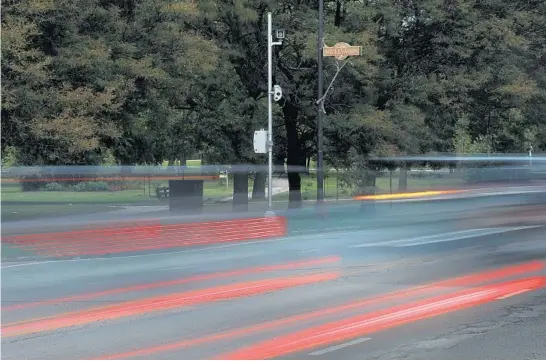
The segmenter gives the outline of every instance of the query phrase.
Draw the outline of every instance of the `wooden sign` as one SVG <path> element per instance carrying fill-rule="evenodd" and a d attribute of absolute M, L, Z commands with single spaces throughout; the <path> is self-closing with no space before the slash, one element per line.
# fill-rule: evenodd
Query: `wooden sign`
<path fill-rule="evenodd" d="M 333 47 L 323 46 L 323 56 L 328 57 L 334 57 L 338 60 L 343 60 L 350 56 L 360 56 L 362 51 L 362 46 L 352 46 L 344 42 L 336 43 Z"/>

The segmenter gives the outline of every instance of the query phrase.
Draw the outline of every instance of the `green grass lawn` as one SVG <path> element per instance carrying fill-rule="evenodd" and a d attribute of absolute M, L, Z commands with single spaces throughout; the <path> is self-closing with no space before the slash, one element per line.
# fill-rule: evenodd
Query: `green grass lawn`
<path fill-rule="evenodd" d="M 6 221 L 41 218 L 68 215 L 79 215 L 110 211 L 118 209 L 124 206 L 135 205 L 167 205 L 167 200 L 158 200 L 155 195 L 155 187 L 167 185 L 167 182 L 152 182 L 150 190 L 148 184 L 141 189 L 106 192 L 42 191 L 22 192 L 18 183 L 3 182 L 1 192 L 1 210 L 2 220 Z M 227 186 L 219 181 L 204 182 L 204 198 L 221 198 L 231 196 L 233 191 L 233 182 Z M 249 190 L 252 191 L 252 181 L 249 181 Z"/>
<path fill-rule="evenodd" d="M 17 184 L 3 184 L 1 195 L 1 208 L 2 220 L 12 220 L 38 218 L 72 214 L 82 214 L 102 212 L 114 210 L 120 206 L 132 204 L 144 204 L 159 203 L 156 199 L 152 199 L 141 190 L 132 190 L 113 192 L 100 192 L 46 191 L 22 192 Z"/>
<path fill-rule="evenodd" d="M 30 205 L 14 204 L 2 204 L 1 211 L 2 221 L 6 221 L 25 220 L 41 218 L 48 218 L 66 215 L 78 215 L 98 213 L 116 210 L 121 208 L 116 206 L 102 205 L 76 204 L 60 204 L 56 205 L 48 204 L 34 204 Z"/>
<path fill-rule="evenodd" d="M 152 182 L 143 186 L 139 189 L 108 192 L 44 191 L 22 192 L 18 183 L 3 182 L 1 193 L 1 210 L 2 220 L 7 221 L 71 215 L 79 215 L 110 211 L 131 205 L 167 205 L 167 200 L 158 200 L 155 196 L 156 186 L 166 186 L 168 182 Z M 435 178 L 431 177 L 421 178 L 408 177 L 408 190 L 412 191 L 462 185 L 462 180 L 450 178 Z M 228 185 L 220 181 L 205 181 L 204 186 L 204 199 L 220 199 L 232 196 L 233 188 L 233 183 L 231 179 Z M 334 173 L 325 179 L 325 197 L 330 198 L 350 198 L 354 192 L 351 188 L 347 188 L 338 183 Z M 302 199 L 307 200 L 316 199 L 316 175 L 302 175 Z M 389 176 L 377 177 L 376 184 L 382 194 L 391 192 L 391 181 Z M 392 175 L 392 192 L 398 192 L 398 175 Z M 288 193 L 284 193 L 274 196 L 275 201 L 288 201 Z M 253 182 L 249 179 L 249 192 L 252 192 Z"/>

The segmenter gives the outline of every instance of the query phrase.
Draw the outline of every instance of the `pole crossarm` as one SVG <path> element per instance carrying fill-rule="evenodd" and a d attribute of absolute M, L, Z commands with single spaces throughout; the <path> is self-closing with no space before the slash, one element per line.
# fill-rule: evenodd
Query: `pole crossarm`
<path fill-rule="evenodd" d="M 333 85 L 336 79 L 340 72 L 345 66 L 348 62 L 348 59 L 341 64 L 341 65 L 336 60 L 336 72 L 325 91 L 323 96 L 319 99 L 316 102 L 317 105 L 320 105 L 320 111 L 321 111 L 325 114 L 326 114 L 325 107 L 324 109 L 325 100 L 329 92 L 333 89 Z"/>

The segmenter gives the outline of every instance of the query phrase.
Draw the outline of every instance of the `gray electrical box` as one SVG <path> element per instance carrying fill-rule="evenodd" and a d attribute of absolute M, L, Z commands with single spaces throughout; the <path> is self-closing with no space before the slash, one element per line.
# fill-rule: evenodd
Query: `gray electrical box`
<path fill-rule="evenodd" d="M 254 135 L 253 144 L 255 153 L 259 154 L 263 154 L 267 153 L 267 131 L 265 130 L 254 131 Z"/>
<path fill-rule="evenodd" d="M 204 180 L 169 180 L 169 205 L 170 211 L 175 212 L 189 213 L 192 214 L 201 213 L 203 206 L 203 198 Z"/>

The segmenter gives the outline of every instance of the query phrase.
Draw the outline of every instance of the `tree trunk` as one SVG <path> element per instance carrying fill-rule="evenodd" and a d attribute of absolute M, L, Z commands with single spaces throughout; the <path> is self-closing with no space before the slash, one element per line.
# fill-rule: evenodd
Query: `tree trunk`
<path fill-rule="evenodd" d="M 283 154 L 274 154 L 273 164 L 274 166 L 274 173 L 279 174 L 283 174 L 285 171 L 285 155 Z"/>
<path fill-rule="evenodd" d="M 302 206 L 301 183 L 301 178 L 299 173 L 295 172 L 288 172 L 289 194 L 289 203 L 288 207 L 292 209 L 299 208 L 303 207 Z"/>
<path fill-rule="evenodd" d="M 186 159 L 187 161 L 185 153 L 181 153 L 179 156 L 180 161 L 180 165 L 183 166 L 187 165 L 186 164 Z M 203 162 L 202 163 L 203 165 Z"/>
<path fill-rule="evenodd" d="M 400 192 L 407 191 L 407 166 L 405 163 L 401 165 L 399 169 L 399 183 L 398 188 Z"/>
<path fill-rule="evenodd" d="M 244 212 L 248 211 L 248 171 L 239 171 L 234 173 L 234 180 L 233 203 L 233 210 L 236 212 Z"/>
<path fill-rule="evenodd" d="M 287 148 L 287 161 L 288 171 L 289 193 L 289 208 L 302 208 L 301 179 L 298 168 L 304 166 L 304 160 L 302 156 L 302 151 L 298 135 L 297 124 L 298 108 L 291 103 L 287 102 L 283 108 L 283 112 L 286 130 Z"/>
<path fill-rule="evenodd" d="M 336 5 L 336 9 L 334 25 L 337 27 L 339 27 L 341 26 L 342 14 L 342 5 L 340 0 L 337 0 Z"/>
<path fill-rule="evenodd" d="M 263 171 L 258 171 L 256 173 L 253 185 L 252 195 L 252 199 L 265 199 L 265 190 L 267 177 L 267 173 Z"/>

